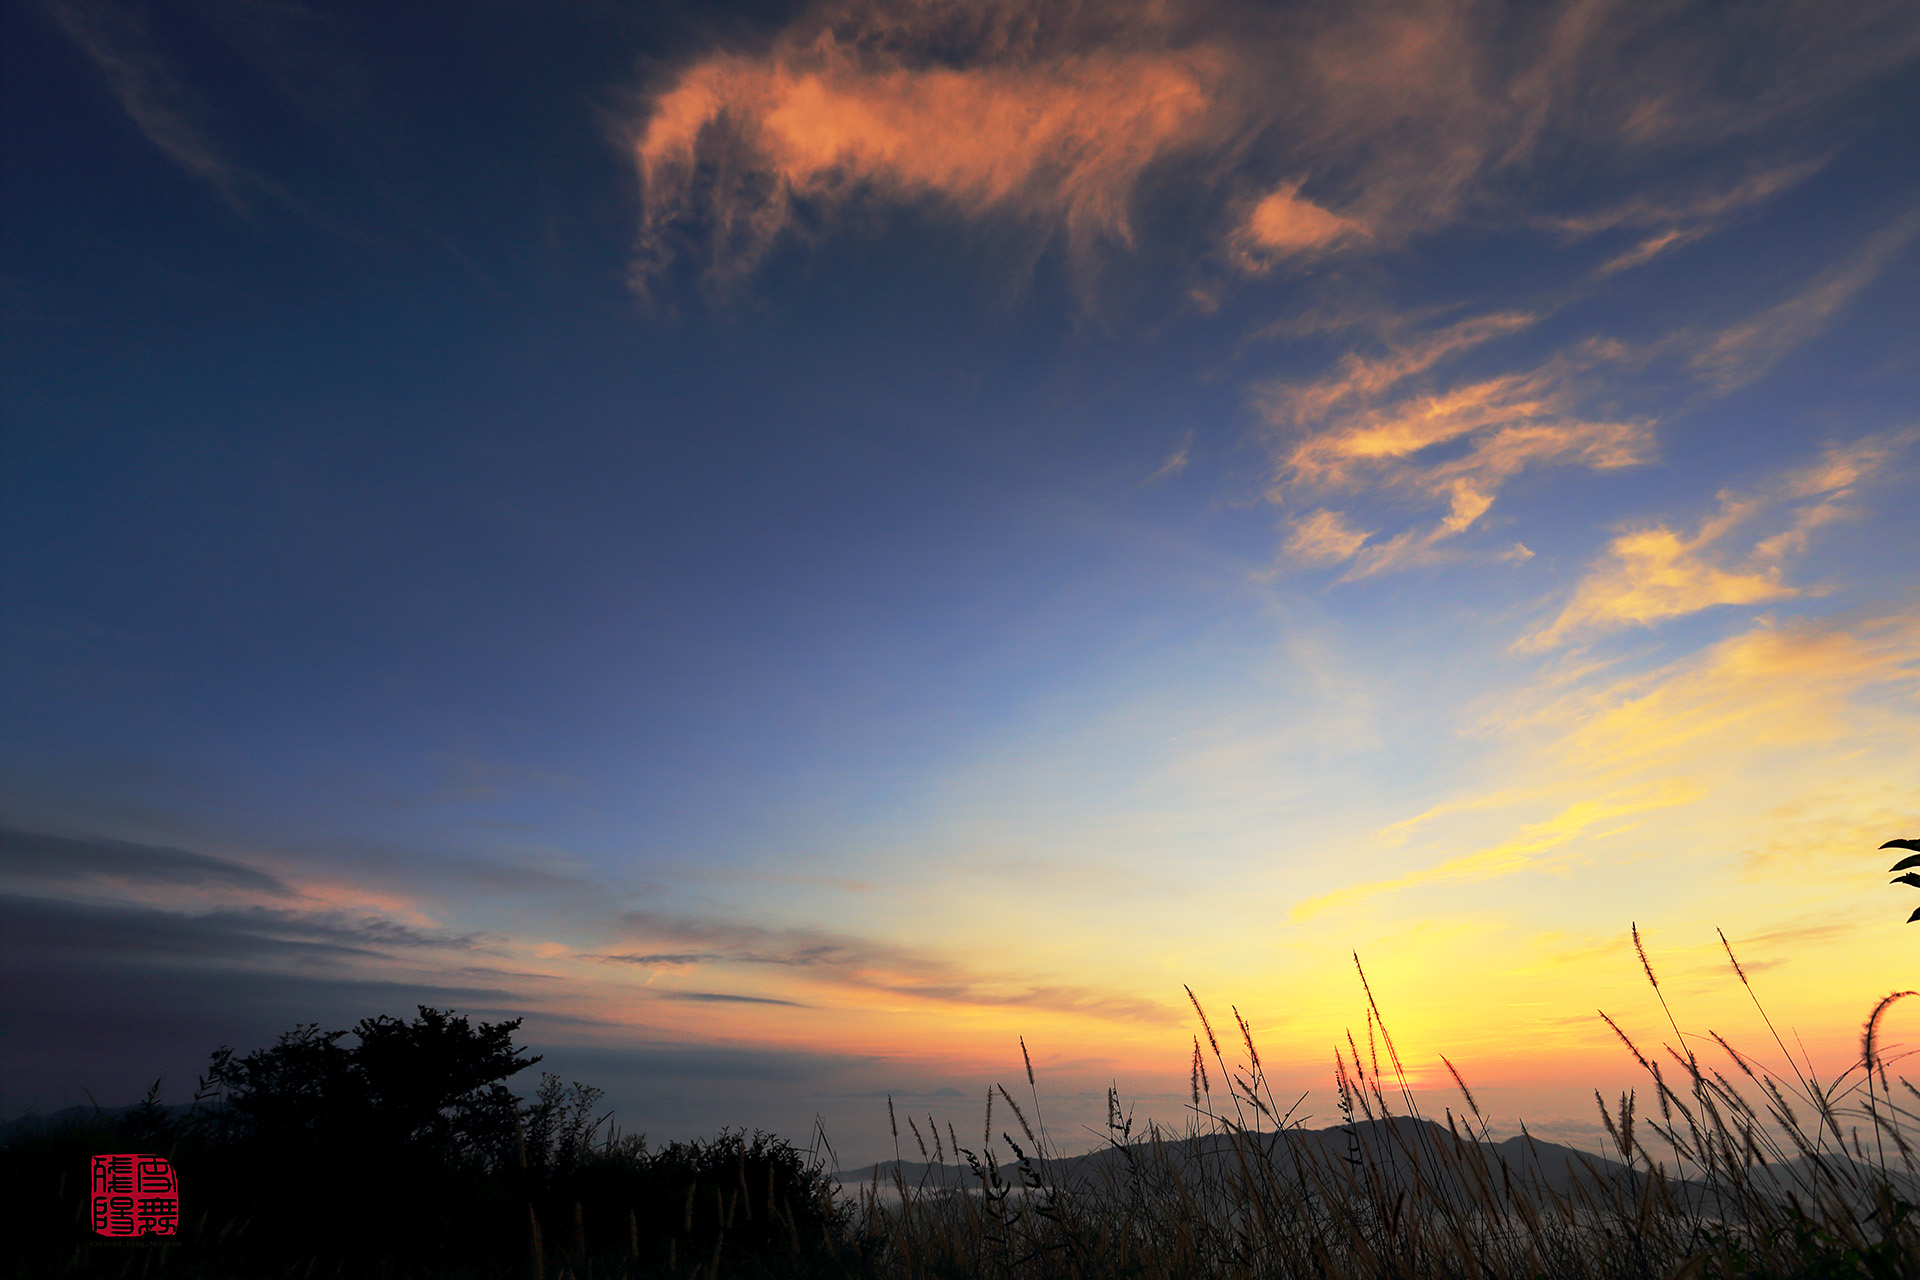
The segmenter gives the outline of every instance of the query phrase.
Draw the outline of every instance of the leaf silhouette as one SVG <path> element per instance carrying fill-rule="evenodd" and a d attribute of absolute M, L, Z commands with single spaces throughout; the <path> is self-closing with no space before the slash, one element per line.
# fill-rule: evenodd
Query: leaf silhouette
<path fill-rule="evenodd" d="M 1910 838 L 1894 838 L 1881 845 L 1881 849 L 1901 849 L 1913 851 L 1890 867 L 1890 872 L 1902 872 L 1909 868 L 1920 867 L 1920 839 Z M 1920 889 L 1920 872 L 1909 871 L 1896 877 L 1889 884 L 1905 884 Z M 1920 909 L 1916 909 L 1908 918 L 1908 924 L 1920 922 Z"/>

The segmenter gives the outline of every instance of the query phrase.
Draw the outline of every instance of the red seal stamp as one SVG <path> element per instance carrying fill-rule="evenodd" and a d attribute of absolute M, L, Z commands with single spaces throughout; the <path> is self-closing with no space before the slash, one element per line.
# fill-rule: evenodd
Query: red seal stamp
<path fill-rule="evenodd" d="M 91 1225 L 98 1235 L 116 1238 L 147 1236 L 170 1237 L 177 1235 L 180 1217 L 178 1181 L 175 1171 L 165 1158 L 148 1154 L 109 1154 L 90 1157 Z"/>

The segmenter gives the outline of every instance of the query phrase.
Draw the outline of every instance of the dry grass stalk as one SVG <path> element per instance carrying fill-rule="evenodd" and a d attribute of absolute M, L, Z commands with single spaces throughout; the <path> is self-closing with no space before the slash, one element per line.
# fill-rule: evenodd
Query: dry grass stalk
<path fill-rule="evenodd" d="M 1358 959 L 1368 1049 L 1351 1035 L 1334 1056 L 1334 1081 L 1343 1122 L 1331 1137 L 1302 1130 L 1266 1078 L 1251 1025 L 1234 1009 L 1246 1061 L 1229 1064 L 1198 996 L 1187 990 L 1205 1038 L 1194 1037 L 1188 1125 L 1176 1135 L 1151 1122 L 1141 1134 L 1110 1089 L 1105 1148 L 1095 1157 L 1065 1158 L 1003 1086 L 988 1092 L 981 1150 L 951 1146 L 972 1172 L 971 1189 L 896 1177 L 898 1197 L 882 1202 L 876 1181 L 862 1193 L 861 1210 L 873 1274 L 907 1280 L 981 1276 L 1073 1280 L 1120 1276 L 1236 1280 L 1276 1277 L 1435 1277 L 1594 1280 L 1665 1277 L 1920 1276 L 1920 1173 L 1912 1137 L 1920 1088 L 1890 1072 L 1880 1024 L 1902 991 L 1882 1001 L 1865 1022 L 1860 1060 L 1825 1084 L 1766 1021 L 1787 1065 L 1782 1075 L 1709 1033 L 1732 1064 L 1729 1074 L 1702 1063 L 1680 1032 L 1637 927 L 1634 948 L 1677 1040 L 1650 1056 L 1603 1011 L 1602 1016 L 1647 1075 L 1659 1116 L 1639 1115 L 1637 1093 L 1624 1092 L 1616 1110 L 1594 1094 L 1615 1159 L 1583 1155 L 1556 1176 L 1532 1137 L 1499 1145 L 1464 1076 L 1445 1061 L 1467 1109 L 1441 1124 L 1421 1116 L 1396 1046 Z M 1014 1114 L 1020 1136 L 1000 1134 L 1014 1161 L 1003 1166 L 994 1148 L 994 1091 Z M 1037 1117 L 1040 1098 L 1024 1040 L 1021 1047 Z M 1722 936 L 1735 976 L 1752 995 L 1752 983 Z M 1661 1057 L 1679 1071 L 1670 1085 Z"/>

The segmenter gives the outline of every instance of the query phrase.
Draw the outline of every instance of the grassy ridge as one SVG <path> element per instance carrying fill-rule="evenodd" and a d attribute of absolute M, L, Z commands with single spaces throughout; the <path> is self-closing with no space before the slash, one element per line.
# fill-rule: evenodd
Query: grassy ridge
<path fill-rule="evenodd" d="M 1030 1060 L 1024 1104 L 1003 1086 L 988 1095 L 983 1139 L 999 1129 L 1013 1162 L 911 1118 L 894 1136 L 922 1157 L 871 1168 L 865 1186 L 836 1194 L 825 1151 L 740 1134 L 655 1150 L 611 1132 L 593 1142 L 592 1091 L 549 1082 L 516 1112 L 513 1155 L 457 1160 L 396 1146 L 379 1161 L 327 1165 L 324 1142 L 299 1155 L 310 1166 L 298 1186 L 261 1184 L 261 1156 L 218 1124 L 149 1106 L 82 1125 L 16 1134 L 0 1155 L 0 1195 L 16 1219 L 8 1231 L 13 1275 L 513 1277 L 858 1277 L 876 1280 L 1308 1277 L 1623 1280 L 1669 1277 L 1920 1277 L 1920 1170 L 1911 1138 L 1920 1094 L 1894 1067 L 1880 1037 L 1891 994 L 1865 1020 L 1859 1060 L 1825 1081 L 1775 1037 L 1784 1073 L 1714 1037 L 1725 1062 L 1702 1061 L 1668 1012 L 1674 1040 L 1653 1052 L 1619 1034 L 1648 1077 L 1645 1092 L 1597 1102 L 1613 1149 L 1603 1158 L 1521 1138 L 1496 1143 L 1467 1083 L 1456 1074 L 1462 1110 L 1430 1119 L 1416 1107 L 1392 1037 L 1368 989 L 1365 1034 L 1335 1050 L 1341 1125 L 1307 1132 L 1275 1096 L 1246 1021 L 1224 1047 L 1199 999 L 1186 1129 L 1136 1127 L 1110 1091 L 1106 1147 L 1068 1157 L 1049 1140 Z M 182 1241 L 163 1250 L 88 1247 L 80 1172 L 89 1153 L 130 1144 L 174 1157 L 191 1203 Z"/>
<path fill-rule="evenodd" d="M 1273 1094 L 1250 1028 L 1236 1012 L 1238 1060 L 1231 1064 L 1199 999 L 1188 1131 L 1134 1133 L 1116 1095 L 1109 1094 L 1109 1149 L 1098 1158 L 1062 1159 L 1005 1088 L 998 1094 L 1013 1123 L 1003 1136 L 1017 1159 L 1003 1168 L 984 1145 L 978 1152 L 908 1123 L 923 1160 L 913 1182 L 897 1160 L 886 1196 L 876 1175 L 860 1195 L 863 1233 L 880 1247 L 866 1259 L 874 1274 L 910 1280 L 965 1276 L 1080 1277 L 1384 1277 L 1567 1278 L 1920 1276 L 1920 1166 L 1910 1139 L 1920 1092 L 1890 1069 L 1878 1037 L 1881 1020 L 1900 992 L 1879 1002 L 1863 1026 L 1861 1059 L 1825 1082 L 1775 1039 L 1789 1066 L 1782 1076 L 1714 1036 L 1727 1061 L 1723 1069 L 1699 1059 L 1668 1014 L 1676 1039 L 1655 1057 L 1619 1035 L 1648 1076 L 1653 1112 L 1639 1115 L 1635 1092 L 1612 1107 L 1595 1093 L 1615 1159 L 1554 1160 L 1526 1138 L 1496 1144 L 1468 1085 L 1455 1072 L 1464 1110 L 1438 1123 L 1419 1115 L 1391 1035 L 1368 989 L 1366 1053 L 1352 1037 L 1335 1058 L 1343 1126 L 1314 1133 L 1298 1130 Z M 965 1192 L 943 1175 L 949 1144 L 972 1176 Z M 1642 949 L 1639 957 L 1657 994 L 1658 980 Z M 1729 946 L 1728 960 L 1742 985 L 1748 982 Z M 1040 1102 L 1029 1061 L 1030 1102 Z"/>

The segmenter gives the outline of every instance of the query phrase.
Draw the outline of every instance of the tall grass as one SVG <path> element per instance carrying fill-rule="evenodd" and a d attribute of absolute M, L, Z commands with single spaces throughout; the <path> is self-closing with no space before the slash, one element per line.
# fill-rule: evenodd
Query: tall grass
<path fill-rule="evenodd" d="M 175 1117 L 153 1102 L 113 1122 L 27 1135 L 0 1146 L 0 1199 L 15 1215 L 0 1275 L 139 1275 L 220 1280 L 251 1276 L 718 1280 L 725 1276 L 879 1280 L 1023 1280 L 1457 1277 L 1484 1280 L 1920 1276 L 1920 1167 L 1912 1139 L 1920 1096 L 1883 1042 L 1887 1012 L 1912 992 L 1891 993 L 1865 1019 L 1858 1060 L 1828 1079 L 1772 1027 L 1768 1062 L 1709 1034 L 1684 1036 L 1636 930 L 1633 941 L 1673 1039 L 1645 1047 L 1607 1019 L 1647 1080 L 1612 1103 L 1595 1094 L 1610 1150 L 1586 1156 L 1524 1136 L 1498 1143 L 1469 1085 L 1451 1066 L 1461 1102 L 1426 1116 L 1356 955 L 1365 1026 L 1333 1050 L 1340 1125 L 1308 1131 L 1268 1076 L 1251 1027 L 1235 1009 L 1224 1039 L 1197 996 L 1187 1121 L 1177 1129 L 1135 1122 L 1110 1090 L 1103 1148 L 1069 1156 L 1050 1137 L 1030 1057 L 1024 1090 L 990 1090 L 982 1126 L 967 1133 L 889 1112 L 898 1145 L 917 1147 L 928 1176 L 871 1182 L 854 1198 L 834 1197 L 825 1142 L 803 1150 L 762 1134 L 651 1149 L 595 1119 L 597 1091 L 546 1080 L 533 1103 L 519 1105 L 512 1157 L 443 1167 L 423 1181 L 410 1166 L 332 1168 L 324 1142 L 282 1154 L 322 1165 L 325 1211 L 306 1228 L 274 1216 L 282 1184 L 262 1177 L 261 1153 L 227 1132 L 220 1115 Z M 198 1204 L 177 1244 L 141 1251 L 88 1248 L 82 1171 L 87 1151 L 138 1148 L 169 1153 Z M 1728 945 L 1731 972 L 1751 997 L 1749 977 Z"/>
<path fill-rule="evenodd" d="M 1446 1062 L 1462 1101 L 1438 1120 L 1421 1114 L 1391 1033 L 1355 956 L 1365 1003 L 1365 1035 L 1334 1048 L 1333 1074 L 1343 1123 L 1334 1132 L 1306 1132 L 1271 1086 L 1249 1023 L 1233 1010 L 1237 1041 L 1225 1047 L 1197 996 L 1189 1114 L 1183 1130 L 1135 1126 L 1110 1090 L 1104 1153 L 1064 1159 L 1040 1122 L 1038 1089 L 1027 1060 L 1029 1115 L 1004 1086 L 989 1094 L 982 1144 L 908 1125 L 925 1161 L 966 1161 L 973 1185 L 964 1191 L 895 1173 L 885 1195 L 877 1179 L 858 1196 L 870 1274 L 909 1280 L 955 1277 L 1421 1277 L 1528 1278 L 1920 1276 L 1920 1173 L 1912 1138 L 1920 1090 L 1890 1070 L 1880 1025 L 1903 991 L 1880 1000 L 1864 1023 L 1859 1059 L 1829 1080 L 1772 1032 L 1785 1066 L 1769 1066 L 1713 1033 L 1699 1039 L 1682 1035 L 1635 929 L 1634 943 L 1675 1039 L 1647 1051 L 1603 1016 L 1646 1075 L 1646 1114 L 1634 1089 L 1613 1105 L 1595 1094 L 1611 1150 L 1558 1169 L 1532 1138 L 1498 1144 L 1466 1081 Z M 1001 1164 L 991 1143 L 996 1095 L 1011 1163 Z M 1731 970 L 1750 996 L 1753 988 L 1729 945 Z M 1706 1062 L 1693 1046 L 1709 1042 L 1724 1062 Z"/>

